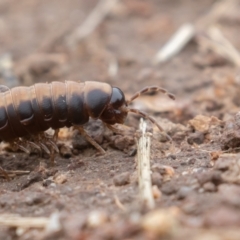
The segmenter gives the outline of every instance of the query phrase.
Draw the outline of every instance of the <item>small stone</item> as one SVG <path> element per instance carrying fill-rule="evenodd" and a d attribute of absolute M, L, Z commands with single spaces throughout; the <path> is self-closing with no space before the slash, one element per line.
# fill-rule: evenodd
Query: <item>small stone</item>
<path fill-rule="evenodd" d="M 169 175 L 171 177 L 173 176 L 175 172 L 173 168 L 170 166 L 164 165 L 157 163 L 152 166 L 152 170 L 153 172 L 157 172 L 161 174 L 162 175 Z"/>
<path fill-rule="evenodd" d="M 162 195 L 161 191 L 159 190 L 158 186 L 154 185 L 152 187 L 152 191 L 154 199 L 160 199 Z"/>
<path fill-rule="evenodd" d="M 90 144 L 82 135 L 78 134 L 74 136 L 72 141 L 72 145 L 74 149 L 82 150 L 83 149 L 88 148 L 86 147 L 90 146 Z"/>
<path fill-rule="evenodd" d="M 100 226 L 106 222 L 107 222 L 108 218 L 108 217 L 106 213 L 102 211 L 99 211 L 95 210 L 97 211 L 92 211 L 89 215 L 87 219 L 87 225 L 92 228 L 94 228 Z"/>
<path fill-rule="evenodd" d="M 70 158 L 72 155 L 72 151 L 70 147 L 65 145 L 62 145 L 60 149 L 60 153 L 62 157 L 66 158 Z"/>
<path fill-rule="evenodd" d="M 208 192 L 212 192 L 216 191 L 216 187 L 212 182 L 208 182 L 203 185 L 204 190 Z"/>
<path fill-rule="evenodd" d="M 222 201 L 228 205 L 230 205 L 234 207 L 239 208 L 240 206 L 240 200 L 239 202 L 240 196 L 240 186 L 236 185 L 228 184 L 222 184 L 218 187 L 218 191 L 221 197 Z"/>
<path fill-rule="evenodd" d="M 202 173 L 206 171 L 203 167 L 197 167 L 199 168 L 194 168 L 192 169 L 192 173 L 198 173 L 198 174 Z"/>
<path fill-rule="evenodd" d="M 196 159 L 195 158 L 191 158 L 187 161 L 188 165 L 193 165 L 196 161 Z"/>
<path fill-rule="evenodd" d="M 111 137 L 111 142 L 110 146 L 119 150 L 124 150 L 129 148 L 129 146 L 131 146 L 135 144 L 135 141 L 133 136 L 126 136 L 116 135 Z"/>
<path fill-rule="evenodd" d="M 198 144 L 202 144 L 204 141 L 204 134 L 201 132 L 196 131 L 196 132 L 190 134 L 188 138 L 187 137 L 187 142 L 191 145 L 195 143 Z"/>
<path fill-rule="evenodd" d="M 205 183 L 210 182 L 215 183 L 213 184 L 218 185 L 223 182 L 222 176 L 220 171 L 218 170 L 214 170 L 216 171 L 206 172 L 205 172 L 197 174 L 197 178 L 200 185 L 204 185 Z"/>
<path fill-rule="evenodd" d="M 69 128 L 60 128 L 58 134 L 58 138 L 61 139 L 68 139 L 72 138 L 73 132 L 74 131 L 70 131 Z"/>
<path fill-rule="evenodd" d="M 236 209 L 228 207 L 229 206 L 220 206 L 222 207 L 218 207 L 207 212 L 204 218 L 205 226 L 210 227 L 225 227 L 223 228 L 230 227 L 235 227 L 239 226 L 240 222 L 240 216 L 238 211 L 236 211 Z"/>
<path fill-rule="evenodd" d="M 180 188 L 176 194 L 177 199 L 178 199 L 180 200 L 185 198 L 193 192 L 193 189 L 190 187 L 187 186 L 184 186 L 180 187 Z"/>
<path fill-rule="evenodd" d="M 67 180 L 67 176 L 64 174 L 60 174 L 58 175 L 54 178 L 54 182 L 57 184 L 62 184 L 66 182 Z"/>
<path fill-rule="evenodd" d="M 53 184 L 53 180 L 49 179 L 45 179 L 42 184 L 45 188 L 46 187 L 50 185 L 52 182 Z"/>
<path fill-rule="evenodd" d="M 115 174 L 115 170 L 110 170 L 109 173 L 110 173 L 110 177 L 113 177 Z"/>
<path fill-rule="evenodd" d="M 177 157 L 175 156 L 177 155 L 171 154 L 167 156 L 173 160 L 176 160 Z"/>
<path fill-rule="evenodd" d="M 189 119 L 189 123 L 195 130 L 203 133 L 208 132 L 211 122 L 211 118 L 206 116 L 201 115 L 197 115 L 196 117 L 190 120 Z"/>
<path fill-rule="evenodd" d="M 214 167 L 214 169 L 219 169 L 217 170 L 225 171 L 229 169 L 232 164 L 233 154 L 222 154 L 218 159 L 215 164 Z"/>
<path fill-rule="evenodd" d="M 166 182 L 161 189 L 161 190 L 164 194 L 169 195 L 173 194 L 178 190 L 176 184 L 172 182 Z"/>
<path fill-rule="evenodd" d="M 158 209 L 147 214 L 142 218 L 142 222 L 141 224 L 143 229 L 146 231 L 158 236 L 165 236 L 170 234 L 173 233 L 177 226 L 177 220 L 173 209 L 168 209 L 162 210 L 164 209 Z"/>
<path fill-rule="evenodd" d="M 30 206 L 39 204 L 43 203 L 46 199 L 46 196 L 40 193 L 32 193 L 31 195 L 26 198 L 25 203 Z"/>
<path fill-rule="evenodd" d="M 130 173 L 128 172 L 124 172 L 126 173 L 122 173 L 118 175 L 114 176 L 113 181 L 115 186 L 120 186 L 125 185 L 129 183 L 130 183 Z"/>
<path fill-rule="evenodd" d="M 219 157 L 222 152 L 220 151 L 212 151 L 214 152 L 210 152 L 211 160 L 214 161 L 218 160 Z"/>
<path fill-rule="evenodd" d="M 163 182 L 163 178 L 160 173 L 156 172 L 153 172 L 151 176 L 152 182 L 153 185 L 157 185 L 159 188 L 161 186 Z"/>

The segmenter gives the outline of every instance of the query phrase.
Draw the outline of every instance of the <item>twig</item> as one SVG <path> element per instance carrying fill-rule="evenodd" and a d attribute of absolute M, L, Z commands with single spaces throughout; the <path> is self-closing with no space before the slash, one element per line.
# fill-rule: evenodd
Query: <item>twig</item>
<path fill-rule="evenodd" d="M 194 36 L 195 34 L 195 27 L 193 24 L 187 23 L 183 25 L 177 30 L 177 31 L 171 38 L 157 53 L 155 57 L 154 62 L 155 64 L 167 61 L 181 51 Z"/>
<path fill-rule="evenodd" d="M 8 180 L 10 180 L 10 178 L 13 178 L 18 175 L 25 175 L 30 173 L 30 171 L 14 170 L 4 170 L 1 166 L 0 169 L 0 177 L 3 177 L 7 179 Z"/>
<path fill-rule="evenodd" d="M 6 170 L 5 169 L 6 173 L 10 174 L 21 175 L 29 174 L 31 172 L 27 170 L 26 171 L 22 170 Z"/>
<path fill-rule="evenodd" d="M 71 47 L 75 45 L 75 44 L 83 39 L 93 32 L 97 26 L 101 23 L 111 10 L 113 7 L 118 1 L 119 0 L 100 0 L 96 6 L 88 16 L 84 22 L 76 29 L 73 31 L 67 39 L 67 44 Z"/>
<path fill-rule="evenodd" d="M 120 202 L 119 198 L 115 195 L 114 197 L 115 201 L 115 203 L 118 207 L 120 209 L 125 212 L 126 212 L 126 209 L 124 205 Z"/>
<path fill-rule="evenodd" d="M 138 175 L 139 185 L 140 195 L 141 201 L 145 204 L 148 209 L 152 209 L 155 205 L 152 190 L 151 174 L 150 169 L 150 149 L 151 141 L 149 133 L 146 133 L 146 122 L 141 119 L 139 128 L 141 132 L 141 136 L 138 142 L 138 152 L 137 156 L 138 162 Z"/>
<path fill-rule="evenodd" d="M 22 217 L 17 215 L 7 214 L 4 214 L 0 215 L 0 225 L 3 225 L 12 227 L 31 228 L 47 228 L 45 227 L 49 224 L 49 220 L 48 218 L 40 217 L 34 217 L 36 218 L 28 217 Z"/>
<path fill-rule="evenodd" d="M 219 16 L 230 12 L 237 8 L 239 1 L 237 0 L 223 0 L 221 1 L 217 1 L 213 4 L 208 13 L 197 20 L 193 24 L 187 23 L 182 25 L 168 42 L 159 50 L 154 59 L 155 64 L 167 61 L 180 52 L 188 43 L 198 32 L 205 32 L 214 21 Z M 215 51 L 232 62 L 237 66 L 239 66 L 239 55 L 237 51 L 227 39 L 221 34 L 214 32 L 214 34 L 210 28 L 209 37 L 213 40 L 209 43 L 211 50 Z M 218 43 L 214 40 L 217 38 L 217 41 L 221 38 L 221 42 L 224 46 L 220 47 Z M 225 49 L 226 45 L 228 47 Z"/>
<path fill-rule="evenodd" d="M 207 36 L 201 35 L 199 35 L 197 39 L 198 43 L 202 48 L 211 50 L 213 51 L 232 62 L 235 66 L 239 67 L 240 65 L 240 55 L 239 51 L 235 48 L 229 40 L 225 38 L 220 30 L 216 27 L 210 27 L 207 32 Z"/>

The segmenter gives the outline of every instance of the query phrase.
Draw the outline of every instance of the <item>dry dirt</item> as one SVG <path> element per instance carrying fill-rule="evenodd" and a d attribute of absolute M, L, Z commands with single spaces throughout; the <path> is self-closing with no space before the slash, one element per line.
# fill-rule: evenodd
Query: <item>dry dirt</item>
<path fill-rule="evenodd" d="M 96 0 L 84 1 L 34 0 L 1 0 L 0 5 L 0 65 L 1 83 L 10 87 L 20 85 L 29 85 L 40 82 L 62 81 L 66 79 L 85 81 L 92 80 L 109 83 L 122 89 L 127 98 L 147 85 L 157 85 L 165 88 L 176 95 L 175 102 L 161 94 L 149 94 L 134 101 L 133 106 L 152 115 L 172 138 L 174 143 L 169 143 L 150 122 L 149 131 L 153 132 L 151 151 L 152 181 L 154 186 L 155 208 L 149 211 L 140 203 L 137 174 L 135 133 L 139 124 L 139 116 L 129 115 L 126 121 L 126 127 L 122 126 L 123 135 L 115 134 L 105 129 L 100 121 L 90 121 L 85 127 L 90 135 L 106 150 L 106 154 L 102 155 L 73 130 L 62 129 L 59 139 L 60 154 L 56 154 L 54 167 L 46 154 L 40 158 L 38 153 L 28 154 L 1 149 L 0 166 L 9 172 L 9 182 L 3 176 L 0 180 L 0 239 L 167 239 L 172 240 L 179 239 L 208 240 L 223 239 L 240 239 L 240 157 L 238 150 L 240 143 L 240 133 L 239 118 L 236 114 L 239 110 L 240 76 L 239 68 L 228 60 L 210 51 L 205 51 L 200 45 L 196 37 L 178 54 L 166 63 L 154 65 L 153 60 L 157 52 L 169 39 L 181 25 L 187 22 L 196 23 L 200 34 L 204 35 L 207 28 L 205 24 L 215 24 L 220 28 L 223 34 L 236 48 L 240 50 L 240 20 L 239 16 L 240 2 L 236 0 L 236 7 L 228 9 L 217 14 L 211 12 L 218 1 L 208 0 L 197 1 L 185 0 L 125 0 L 119 1 L 96 29 L 87 37 L 73 45 L 69 43 L 73 32 L 87 17 L 96 4 Z M 44 225 L 33 223 L 42 216 Z M 10 55 L 12 66 L 6 65 Z M 21 226 L 30 217 L 30 222 Z M 13 216 L 20 221 L 14 221 Z"/>

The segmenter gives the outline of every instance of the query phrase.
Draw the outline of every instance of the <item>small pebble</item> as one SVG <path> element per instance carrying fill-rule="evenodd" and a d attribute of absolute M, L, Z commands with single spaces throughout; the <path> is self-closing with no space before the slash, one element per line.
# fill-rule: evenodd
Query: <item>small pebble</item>
<path fill-rule="evenodd" d="M 176 195 L 177 199 L 178 199 L 180 200 L 185 198 L 193 192 L 193 189 L 191 187 L 185 186 L 181 186 Z"/>
<path fill-rule="evenodd" d="M 176 160 L 176 155 L 172 154 L 171 154 L 167 156 L 173 160 Z"/>
<path fill-rule="evenodd" d="M 115 186 L 120 186 L 125 185 L 129 183 L 130 183 L 130 173 L 128 172 L 124 172 L 126 173 L 122 173 L 118 175 L 114 176 L 113 181 Z"/>
<path fill-rule="evenodd" d="M 161 174 L 162 175 L 167 175 L 171 177 L 175 174 L 175 173 L 174 169 L 170 166 L 164 165 L 157 163 L 152 166 L 152 170 L 153 172 L 157 172 Z"/>
<path fill-rule="evenodd" d="M 190 134 L 188 138 L 187 137 L 187 142 L 191 145 L 195 143 L 198 144 L 202 144 L 204 141 L 204 134 L 201 132 L 196 131 L 196 132 Z"/>
<path fill-rule="evenodd" d="M 95 210 L 97 211 L 92 211 L 89 215 L 87 219 L 87 225 L 92 228 L 94 228 L 100 226 L 104 223 L 107 222 L 108 218 L 108 217 L 106 213 L 102 211 L 99 211 Z"/>
<path fill-rule="evenodd" d="M 159 190 L 158 186 L 154 185 L 152 187 L 152 191 L 154 199 L 160 199 L 162 195 L 161 191 Z"/>
<path fill-rule="evenodd" d="M 208 182 L 203 185 L 204 190 L 208 192 L 212 192 L 216 191 L 216 187 L 212 182 Z"/>
<path fill-rule="evenodd" d="M 54 182 L 57 184 L 62 184 L 66 182 L 67 181 L 67 177 L 66 174 L 61 174 L 57 175 L 54 179 Z"/>
<path fill-rule="evenodd" d="M 46 196 L 44 194 L 38 193 L 32 193 L 32 195 L 30 195 L 26 198 L 25 203 L 30 206 L 43 203 L 46 199 Z"/>
<path fill-rule="evenodd" d="M 222 207 L 217 207 L 211 210 L 207 211 L 205 217 L 204 215 L 204 220 L 205 226 L 210 227 L 220 228 L 221 227 L 227 228 L 228 227 L 238 227 L 240 223 L 240 217 L 239 212 L 235 209 L 228 206 L 220 206 Z"/>
<path fill-rule="evenodd" d="M 158 236 L 165 236 L 170 234 L 174 232 L 175 229 L 176 231 L 177 225 L 177 220 L 174 212 L 173 209 L 157 209 L 145 215 L 142 219 L 142 224 L 141 224 L 144 230 Z"/>
<path fill-rule="evenodd" d="M 50 185 L 52 182 L 53 184 L 53 180 L 49 179 L 45 179 L 42 184 L 45 188 L 46 187 Z"/>
<path fill-rule="evenodd" d="M 62 145 L 60 149 L 60 153 L 62 157 L 66 158 L 70 158 L 72 155 L 72 151 L 70 147 L 65 145 Z"/>
<path fill-rule="evenodd" d="M 163 178 L 159 172 L 153 172 L 151 176 L 152 182 L 153 185 L 157 185 L 159 188 L 161 186 L 163 182 Z"/>
<path fill-rule="evenodd" d="M 190 158 L 187 162 L 188 165 L 193 165 L 196 161 L 196 159 L 194 158 Z"/>
<path fill-rule="evenodd" d="M 173 193 L 177 192 L 178 188 L 177 189 L 176 183 L 171 182 L 167 182 L 162 186 L 161 190 L 164 194 L 169 195 L 173 194 Z"/>
<path fill-rule="evenodd" d="M 232 155 L 228 154 L 223 154 L 225 155 L 221 155 L 216 162 L 214 166 L 214 169 L 221 170 L 221 171 L 225 171 L 229 169 L 232 163 L 232 161 L 231 161 L 233 157 Z"/>

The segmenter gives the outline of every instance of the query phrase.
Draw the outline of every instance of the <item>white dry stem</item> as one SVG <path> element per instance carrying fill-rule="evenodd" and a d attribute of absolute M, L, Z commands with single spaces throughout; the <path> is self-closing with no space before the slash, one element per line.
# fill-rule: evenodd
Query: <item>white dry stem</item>
<path fill-rule="evenodd" d="M 145 206 L 149 209 L 150 209 L 154 208 L 155 204 L 152 191 L 151 173 L 150 166 L 150 149 L 151 141 L 150 134 L 146 132 L 146 128 L 147 126 L 146 122 L 141 119 L 139 128 L 140 128 L 141 135 L 138 142 L 138 152 L 137 156 L 138 164 L 138 176 L 139 186 L 140 196 L 141 200 Z"/>
<path fill-rule="evenodd" d="M 44 217 L 22 217 L 17 215 L 7 214 L 1 214 L 0 217 L 0 225 L 9 226 L 9 227 L 28 228 L 46 228 L 49 223 L 49 219 Z"/>
<path fill-rule="evenodd" d="M 111 78 L 115 78 L 117 76 L 119 69 L 118 63 L 116 59 L 112 59 L 110 63 L 109 62 L 108 70 L 108 74 Z"/>
<path fill-rule="evenodd" d="M 115 5 L 118 1 L 119 0 L 100 0 L 98 3 L 85 20 L 82 24 L 73 31 L 67 39 L 67 42 L 69 46 L 73 46 L 78 42 L 85 38 L 93 32 L 96 28 L 104 19 Z"/>
<path fill-rule="evenodd" d="M 170 39 L 157 53 L 154 59 L 155 64 L 167 61 L 180 52 L 189 42 L 192 38 L 196 36 L 199 31 L 204 33 L 207 31 L 204 29 L 209 29 L 209 27 L 219 16 L 229 14 L 229 12 L 233 12 L 238 7 L 239 1 L 237 0 L 223 0 L 221 1 L 216 1 L 212 6 L 208 13 L 193 23 L 186 23 L 180 27 L 174 35 Z M 237 66 L 239 66 L 239 53 L 227 39 L 222 35 L 220 31 L 212 30 L 211 27 L 208 33 L 209 37 L 208 41 L 204 39 L 205 44 L 209 44 L 209 48 L 232 62 Z M 199 42 L 204 41 L 200 39 Z"/>
<path fill-rule="evenodd" d="M 177 30 L 177 31 L 170 39 L 157 53 L 154 59 L 154 62 L 155 64 L 167 61 L 168 60 L 180 52 L 188 43 L 194 37 L 195 33 L 195 27 L 193 24 L 187 23 L 183 25 Z"/>
<path fill-rule="evenodd" d="M 207 32 L 207 36 L 199 36 L 198 39 L 198 44 L 203 48 L 208 49 L 220 55 L 234 64 L 235 66 L 240 67 L 240 54 L 239 52 L 226 37 L 224 37 L 221 31 L 216 27 L 210 27 Z"/>

